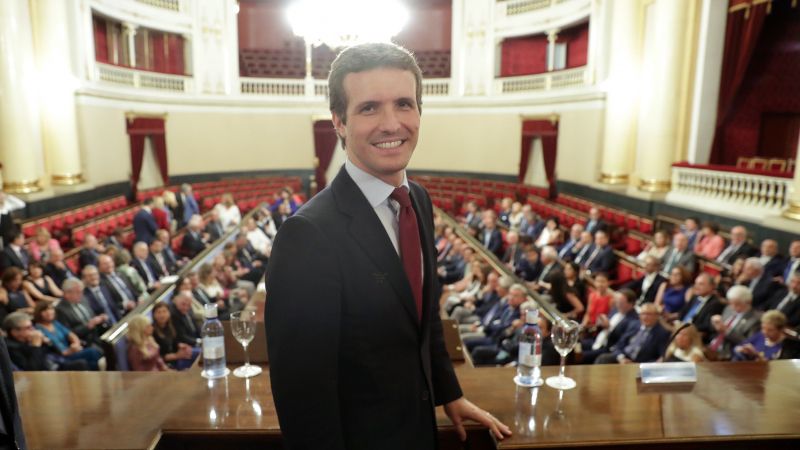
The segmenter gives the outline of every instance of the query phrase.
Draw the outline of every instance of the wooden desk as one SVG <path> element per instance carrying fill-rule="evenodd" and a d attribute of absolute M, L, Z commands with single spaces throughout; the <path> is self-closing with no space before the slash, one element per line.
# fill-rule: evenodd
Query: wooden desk
<path fill-rule="evenodd" d="M 514 429 L 514 436 L 498 444 L 501 449 L 592 446 L 596 448 L 723 448 L 761 448 L 768 440 L 770 449 L 796 448 L 800 434 L 800 361 L 778 361 L 770 363 L 700 363 L 697 384 L 683 389 L 645 387 L 636 383 L 637 366 L 569 366 L 566 373 L 577 380 L 578 388 L 564 393 L 558 415 L 559 392 L 546 386 L 533 391 L 517 388 L 512 381 L 514 370 L 502 368 L 458 368 L 458 374 L 467 397 L 490 411 Z M 195 373 L 77 373 L 19 372 L 15 376 L 26 435 L 30 449 L 54 449 L 280 448 L 280 433 L 270 390 L 267 371 L 248 382 L 234 377 L 210 383 Z M 457 448 L 450 423 L 439 410 L 440 436 L 444 448 Z M 494 447 L 485 430 L 472 426 L 472 449 Z M 544 368 L 544 376 L 556 374 L 556 367 Z"/>

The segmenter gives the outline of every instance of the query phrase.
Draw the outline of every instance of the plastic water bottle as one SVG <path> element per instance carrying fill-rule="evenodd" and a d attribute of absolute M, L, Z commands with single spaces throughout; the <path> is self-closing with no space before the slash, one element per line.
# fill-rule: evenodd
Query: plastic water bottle
<path fill-rule="evenodd" d="M 224 336 L 223 326 L 218 319 L 217 305 L 213 303 L 205 305 L 204 310 L 205 321 L 202 327 L 202 338 L 203 368 L 202 375 L 207 378 L 211 379 L 224 377 L 227 373 L 225 353 Z"/>
<path fill-rule="evenodd" d="M 517 384 L 524 386 L 538 386 L 542 385 L 541 374 L 542 336 L 538 326 L 538 310 L 534 308 L 527 311 L 525 320 L 525 324 L 521 331 L 521 335 L 519 341 L 519 350 L 517 370 Z"/>

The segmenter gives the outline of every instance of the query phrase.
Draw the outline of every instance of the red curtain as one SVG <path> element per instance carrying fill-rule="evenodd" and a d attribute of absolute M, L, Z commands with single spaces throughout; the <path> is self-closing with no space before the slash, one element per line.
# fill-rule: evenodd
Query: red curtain
<path fill-rule="evenodd" d="M 531 144 L 536 137 L 542 139 L 543 160 L 545 172 L 549 187 L 549 195 L 551 199 L 557 197 L 556 177 L 557 140 L 558 136 L 558 123 L 547 120 L 524 120 L 522 130 L 522 144 L 519 171 L 519 182 L 523 183 L 529 162 L 531 150 Z"/>
<path fill-rule="evenodd" d="M 106 21 L 96 16 L 93 16 L 93 30 L 94 40 L 95 60 L 99 62 L 105 63 L 109 62 L 108 48 L 107 31 Z"/>
<path fill-rule="evenodd" d="M 150 53 L 152 56 L 152 66 L 149 68 L 154 71 L 163 73 L 167 72 L 167 62 L 166 55 L 165 34 L 157 32 L 149 32 L 150 40 Z"/>
<path fill-rule="evenodd" d="M 501 42 L 501 62 L 500 77 L 527 75 L 547 72 L 547 48 L 548 44 L 546 36 L 542 35 L 506 39 Z"/>
<path fill-rule="evenodd" d="M 184 49 L 184 40 L 182 36 L 173 34 L 166 34 L 166 65 L 167 63 L 166 72 L 169 73 L 181 75 L 185 74 Z"/>
<path fill-rule="evenodd" d="M 135 198 L 141 173 L 144 155 L 144 150 L 145 138 L 150 137 L 152 142 L 154 151 L 164 185 L 168 185 L 169 183 L 165 134 L 165 124 L 164 119 L 158 118 L 129 118 L 127 121 L 127 133 L 129 134 L 131 150 L 131 165 L 132 169 L 131 178 L 131 187 L 133 198 Z"/>
<path fill-rule="evenodd" d="M 736 97 L 746 73 L 755 47 L 762 29 L 769 5 L 768 3 L 754 3 L 758 0 L 730 0 L 725 39 L 715 133 L 710 159 L 710 163 L 722 163 L 724 159 L 724 128 L 729 119 L 734 108 Z"/>
<path fill-rule="evenodd" d="M 315 172 L 318 191 L 323 189 L 327 185 L 326 174 L 331 162 L 336 146 L 338 137 L 334 128 L 332 121 L 328 120 L 315 121 L 313 125 L 315 152 L 318 163 Z"/>

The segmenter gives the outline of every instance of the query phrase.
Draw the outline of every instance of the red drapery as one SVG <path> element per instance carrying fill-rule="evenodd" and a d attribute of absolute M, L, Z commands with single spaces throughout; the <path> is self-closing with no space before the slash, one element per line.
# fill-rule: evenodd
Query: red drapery
<path fill-rule="evenodd" d="M 173 34 L 166 34 L 166 58 L 167 66 L 166 71 L 169 73 L 181 75 L 185 74 L 184 59 L 184 40 L 182 36 Z"/>
<path fill-rule="evenodd" d="M 144 156 L 145 139 L 150 136 L 155 155 L 159 168 L 163 183 L 166 187 L 169 183 L 166 145 L 165 134 L 165 124 L 164 119 L 158 118 L 129 118 L 127 121 L 127 133 L 129 134 L 131 150 L 131 165 L 132 169 L 131 178 L 131 187 L 134 199 L 135 198 L 140 177 Z"/>
<path fill-rule="evenodd" d="M 523 183 L 525 177 L 530 159 L 531 145 L 535 138 L 540 138 L 542 142 L 543 158 L 544 167 L 549 187 L 549 195 L 551 199 L 557 197 L 556 180 L 556 163 L 557 151 L 558 123 L 547 120 L 524 120 L 522 130 L 522 143 L 518 176 L 518 182 Z"/>
<path fill-rule="evenodd" d="M 764 23 L 770 4 L 751 0 L 730 0 L 725 39 L 715 133 L 710 159 L 710 163 L 720 163 L 724 161 L 724 129 L 734 107 L 736 96 L 742 84 Z"/>
<path fill-rule="evenodd" d="M 315 172 L 315 176 L 318 190 L 322 190 L 327 185 L 326 174 L 332 160 L 338 138 L 332 122 L 333 121 L 327 120 L 314 121 L 313 128 L 315 149 L 315 153 L 318 163 Z"/>
<path fill-rule="evenodd" d="M 542 35 L 506 39 L 501 42 L 501 60 L 500 77 L 527 75 L 547 72 L 547 50 L 548 42 L 546 36 Z"/>
<path fill-rule="evenodd" d="M 93 30 L 94 40 L 95 58 L 97 62 L 109 63 L 108 51 L 107 28 L 106 21 L 94 15 L 93 20 Z"/>

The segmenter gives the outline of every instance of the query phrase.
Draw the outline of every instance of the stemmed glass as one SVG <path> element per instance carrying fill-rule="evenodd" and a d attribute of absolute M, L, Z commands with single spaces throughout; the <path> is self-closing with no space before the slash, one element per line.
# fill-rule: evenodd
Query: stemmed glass
<path fill-rule="evenodd" d="M 258 366 L 249 364 L 249 356 L 247 348 L 249 344 L 253 339 L 255 335 L 256 325 L 256 316 L 254 311 L 250 310 L 243 310 L 231 314 L 231 325 L 232 333 L 235 338 L 243 347 L 245 358 L 245 364 L 235 369 L 233 374 L 237 377 L 246 378 L 255 376 L 261 373 L 262 369 Z"/>
<path fill-rule="evenodd" d="M 553 388 L 563 390 L 571 389 L 576 386 L 576 382 L 572 379 L 564 376 L 566 356 L 572 351 L 578 340 L 580 329 L 580 325 L 575 321 L 571 320 L 557 321 L 553 328 L 552 335 L 553 344 L 555 348 L 561 356 L 560 373 L 558 376 L 554 376 L 546 378 L 546 384 Z"/>

